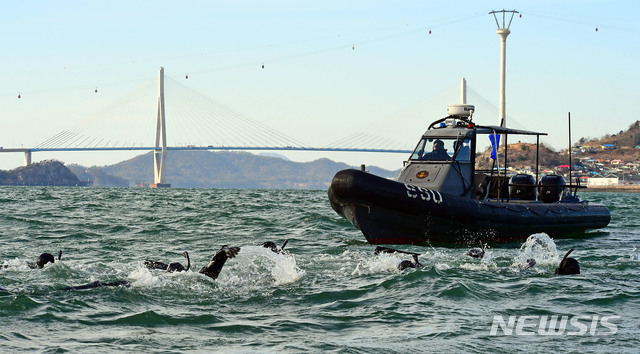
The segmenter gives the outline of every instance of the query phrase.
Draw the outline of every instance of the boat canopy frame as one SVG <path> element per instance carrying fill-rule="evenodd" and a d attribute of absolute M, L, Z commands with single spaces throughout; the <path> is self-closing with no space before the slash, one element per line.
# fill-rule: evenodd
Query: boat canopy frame
<path fill-rule="evenodd" d="M 493 167 L 489 170 L 476 170 L 475 166 L 476 158 L 476 154 L 475 147 L 478 135 L 504 135 L 504 153 L 503 174 L 501 178 L 508 179 L 507 173 L 508 165 L 508 135 L 521 135 L 536 136 L 535 187 L 540 188 L 539 164 L 540 156 L 540 136 L 547 136 L 548 133 L 490 125 L 475 125 L 470 117 L 453 116 L 445 117 L 437 120 L 430 124 L 427 130 L 423 135 L 423 139 L 427 135 L 431 138 L 438 137 L 444 139 L 446 134 L 435 134 L 436 131 L 445 128 L 466 128 L 473 131 L 472 135 L 473 139 L 472 172 L 472 179 L 475 177 L 476 172 L 488 173 L 492 176 L 500 177 L 499 146 L 495 146 L 496 154 L 496 160 L 493 162 L 498 164 L 497 169 Z M 578 184 L 574 185 L 571 179 L 566 186 L 570 195 L 572 190 L 575 198 L 578 188 L 587 188 Z M 452 126 L 448 126 L 444 123 L 451 119 L 455 120 L 456 123 Z M 508 201 L 509 197 L 507 194 L 506 198 Z M 498 198 L 503 200 L 504 196 Z"/>

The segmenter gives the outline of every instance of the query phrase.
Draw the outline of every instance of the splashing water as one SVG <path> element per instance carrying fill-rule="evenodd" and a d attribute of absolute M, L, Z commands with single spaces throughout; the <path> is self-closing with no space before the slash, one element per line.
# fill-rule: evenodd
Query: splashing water
<path fill-rule="evenodd" d="M 479 262 L 465 262 L 459 266 L 463 269 L 469 270 L 484 271 L 494 271 L 498 270 L 498 264 L 496 263 L 494 255 L 489 246 L 483 246 L 483 250 L 484 252 L 483 256 L 479 260 Z M 469 259 L 469 257 L 465 251 L 464 259 Z"/>
<path fill-rule="evenodd" d="M 266 252 L 266 249 L 261 252 L 265 252 L 273 263 L 271 274 L 275 282 L 275 286 L 293 283 L 298 281 L 305 275 L 305 271 L 299 268 L 296 263 L 295 255 L 291 254 L 287 251 L 277 254 L 270 251 Z"/>
<path fill-rule="evenodd" d="M 368 254 L 366 255 L 360 254 L 356 255 L 359 259 L 357 264 L 351 275 L 363 275 L 387 272 L 400 272 L 397 265 L 408 257 L 399 253 L 381 253 L 377 255 L 372 255 Z M 343 255 L 349 254 L 347 250 Z"/>
<path fill-rule="evenodd" d="M 266 248 L 259 246 L 242 246 L 239 255 L 232 260 L 229 260 L 218 279 L 222 282 L 229 280 L 237 284 L 244 283 L 248 285 L 252 284 L 267 287 L 274 285 L 278 285 L 289 284 L 298 281 L 304 276 L 305 272 L 297 266 L 295 256 L 286 251 L 280 253 L 276 253 Z M 234 274 L 229 278 L 227 274 Z"/>
<path fill-rule="evenodd" d="M 540 272 L 543 268 L 551 266 L 556 267 L 560 260 L 555 243 L 547 234 L 543 233 L 535 234 L 528 237 L 521 247 L 517 256 L 515 256 L 511 268 L 523 270 L 529 268 L 528 260 L 532 259 L 535 260 L 536 267 Z"/>

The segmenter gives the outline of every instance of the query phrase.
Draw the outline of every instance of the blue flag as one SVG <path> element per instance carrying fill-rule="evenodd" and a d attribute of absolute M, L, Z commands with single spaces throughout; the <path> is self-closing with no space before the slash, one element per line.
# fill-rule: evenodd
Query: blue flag
<path fill-rule="evenodd" d="M 491 158 L 494 160 L 496 160 L 497 156 L 497 148 L 499 145 L 500 139 L 500 135 L 489 135 L 489 138 L 491 142 L 492 146 Z M 495 136 L 495 140 L 494 138 Z"/>

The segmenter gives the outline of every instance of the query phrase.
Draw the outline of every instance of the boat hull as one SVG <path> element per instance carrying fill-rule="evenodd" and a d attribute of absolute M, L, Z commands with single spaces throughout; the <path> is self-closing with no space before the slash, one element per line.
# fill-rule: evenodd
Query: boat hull
<path fill-rule="evenodd" d="M 610 212 L 605 206 L 587 202 L 561 203 L 523 202 L 502 202 L 471 199 L 388 180 L 362 171 L 349 169 L 338 172 L 334 177 L 328 192 L 332 208 L 361 230 L 368 242 L 372 244 L 472 243 L 477 242 L 507 242 L 523 240 L 533 233 L 543 232 L 555 238 L 574 236 L 590 229 L 604 228 L 610 221 Z"/>

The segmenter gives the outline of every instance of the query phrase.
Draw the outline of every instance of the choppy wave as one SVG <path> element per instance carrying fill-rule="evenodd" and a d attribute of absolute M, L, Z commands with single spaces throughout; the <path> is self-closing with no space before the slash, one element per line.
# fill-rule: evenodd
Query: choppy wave
<path fill-rule="evenodd" d="M 585 238 L 556 241 L 544 234 L 536 234 L 519 244 L 487 245 L 483 259 L 467 257 L 468 247 L 394 246 L 418 254 L 423 267 L 398 270 L 397 265 L 410 256 L 398 253 L 376 255 L 359 232 L 330 208 L 325 191 L 168 189 L 48 188 L 1 187 L 0 198 L 0 317 L 6 329 L 0 335 L 0 346 L 7 351 L 221 351 L 244 352 L 285 351 L 388 352 L 479 351 L 523 351 L 580 350 L 585 344 L 592 351 L 632 350 L 640 323 L 639 277 L 640 255 L 637 206 L 640 195 L 591 193 L 588 198 L 608 204 L 613 212 L 611 226 Z M 566 315 L 620 315 L 617 334 L 607 337 L 585 336 L 576 341 L 540 336 L 519 337 L 489 335 L 494 315 L 514 316 Z M 237 257 L 228 260 L 219 278 L 213 280 L 197 272 L 225 244 L 242 247 Z M 144 259 L 183 263 L 182 252 L 186 250 L 191 254 L 192 270 L 175 274 L 143 267 Z M 572 257 L 579 260 L 582 274 L 562 277 L 553 274 L 564 253 L 573 248 Z M 39 270 L 28 266 L 43 252 L 55 253 L 63 249 L 62 259 Z M 62 288 L 99 281 L 111 282 L 125 279 L 130 285 L 71 291 Z M 268 240 L 279 245 L 289 239 L 285 252 L 277 254 L 259 245 Z"/>

